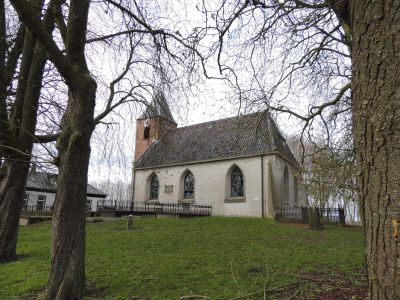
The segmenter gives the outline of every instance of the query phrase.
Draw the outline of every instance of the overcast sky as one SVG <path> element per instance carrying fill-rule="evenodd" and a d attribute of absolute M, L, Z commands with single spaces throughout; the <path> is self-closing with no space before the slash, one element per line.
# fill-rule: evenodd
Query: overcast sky
<path fill-rule="evenodd" d="M 127 182 L 131 180 L 131 168 L 134 150 L 134 142 L 136 126 L 135 121 L 142 113 L 146 106 L 137 104 L 120 108 L 106 120 L 107 125 L 102 124 L 96 128 L 92 141 L 92 152 L 89 173 L 89 182 L 100 180 L 122 180 Z M 202 122 L 220 119 L 254 111 L 260 109 L 260 105 L 243 105 L 240 110 L 232 89 L 222 80 L 207 80 L 203 77 L 199 76 L 187 90 L 177 89 L 167 96 L 173 116 L 180 127 Z M 157 22 L 161 22 L 162 26 L 168 26 L 172 32 L 179 32 L 184 36 L 190 32 L 194 26 L 202 26 L 204 22 L 204 17 L 195 6 L 200 6 L 204 1 L 178 1 L 174 0 L 156 1 L 143 0 L 138 2 L 145 7 L 144 13 L 156 27 Z M 123 39 L 121 45 L 117 52 L 109 52 L 108 44 L 91 44 L 87 46 L 89 66 L 99 82 L 109 83 L 123 67 L 125 57 Z M 305 89 L 303 85 L 297 91 L 294 84 L 290 86 L 291 91 L 289 96 L 283 84 L 274 95 L 279 99 L 284 99 L 283 105 L 301 114 L 307 111 L 310 105 L 309 94 L 313 96 L 315 100 L 327 101 L 341 86 L 341 82 L 332 81 L 333 89 L 315 84 L 309 84 Z M 228 50 L 223 57 L 226 63 L 235 66 L 238 81 L 249 88 L 254 88 L 254 76 L 251 72 L 253 66 L 249 66 L 248 52 L 235 52 L 242 39 L 246 39 L 254 33 L 255 24 L 251 24 L 231 41 L 231 45 L 227 44 Z M 281 50 L 287 45 L 286 36 L 280 40 L 266 42 L 280 44 L 282 48 L 270 49 L 264 46 L 256 47 L 256 58 L 260 57 L 256 79 L 261 81 L 261 86 L 273 85 L 282 72 L 286 71 L 282 66 L 264 65 L 262 59 L 276 59 L 278 63 L 281 58 Z M 91 12 L 93 30 L 89 25 L 89 33 L 96 31 L 97 36 L 111 33 L 119 29 L 110 27 L 102 15 L 105 11 L 101 10 Z M 298 133 L 302 128 L 299 120 L 287 114 L 280 114 L 277 118 L 277 122 L 283 134 L 287 136 Z M 107 89 L 99 83 L 96 110 L 101 111 L 104 106 L 107 95 Z M 132 70 L 132 76 L 157 77 L 157 73 L 149 69 Z M 154 54 L 154 49 L 150 47 L 137 50 L 136 54 L 143 58 L 147 58 Z M 207 65 L 208 74 L 220 76 L 215 61 Z M 206 39 L 202 45 L 204 51 L 211 47 L 210 41 Z M 129 81 L 120 84 L 122 88 L 129 88 Z M 259 22 L 262 18 L 254 17 L 251 22 Z M 165 18 L 159 19 L 160 11 L 165 14 Z M 292 80 L 302 80 L 301 76 L 295 76 Z M 263 95 L 255 93 L 259 102 Z M 118 20 L 118 14 L 110 17 Z M 146 100 L 151 102 L 151 97 L 147 95 Z M 250 93 L 247 101 L 252 101 Z M 294 62 L 299 58 L 293 57 Z M 208 0 L 212 3 L 216 1 Z"/>

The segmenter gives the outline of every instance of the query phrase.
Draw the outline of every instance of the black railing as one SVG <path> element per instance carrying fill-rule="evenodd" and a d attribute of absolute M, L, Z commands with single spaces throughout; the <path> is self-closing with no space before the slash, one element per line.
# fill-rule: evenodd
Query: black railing
<path fill-rule="evenodd" d="M 115 215 L 118 216 L 131 214 L 140 215 L 158 215 L 156 214 L 165 215 L 171 215 L 194 216 L 210 216 L 212 213 L 212 206 L 210 205 L 195 204 L 173 203 L 136 203 L 128 201 L 100 200 L 97 204 L 97 211 L 100 212 L 104 211 L 109 210 L 115 211 Z"/>
<path fill-rule="evenodd" d="M 40 206 L 25 206 L 22 208 L 21 215 L 21 216 L 28 217 L 34 216 L 37 217 L 41 217 L 50 216 L 51 218 L 53 211 L 53 207 L 51 206 L 44 206 L 46 207 Z"/>
<path fill-rule="evenodd" d="M 341 222 L 341 218 L 343 218 L 344 221 L 345 216 L 344 209 L 340 208 L 318 208 L 319 212 L 320 221 L 323 223 L 339 223 Z"/>
<path fill-rule="evenodd" d="M 310 221 L 310 214 L 315 215 L 315 219 L 322 223 L 336 223 L 345 224 L 345 213 L 343 208 L 335 208 L 301 207 L 295 207 L 286 206 L 280 207 L 276 210 L 275 218 L 277 222 L 286 223 L 297 223 L 308 224 Z"/>
<path fill-rule="evenodd" d="M 107 210 L 107 209 L 123 211 L 128 210 L 132 210 L 133 208 L 133 202 L 129 201 L 106 200 L 105 200 L 101 200 L 97 201 L 97 211 Z"/>
<path fill-rule="evenodd" d="M 170 215 L 193 216 L 210 216 L 212 213 L 212 206 L 210 205 L 193 204 L 175 203 L 151 203 L 153 204 L 146 203 L 143 208 L 146 212 L 157 214 L 166 215 Z M 142 207 L 135 205 L 134 210 L 141 209 Z"/>
<path fill-rule="evenodd" d="M 276 211 L 275 217 L 277 222 L 288 223 L 298 223 L 307 224 L 308 222 L 308 208 L 306 207 L 295 207 L 286 206 L 282 207 L 279 207 Z"/>

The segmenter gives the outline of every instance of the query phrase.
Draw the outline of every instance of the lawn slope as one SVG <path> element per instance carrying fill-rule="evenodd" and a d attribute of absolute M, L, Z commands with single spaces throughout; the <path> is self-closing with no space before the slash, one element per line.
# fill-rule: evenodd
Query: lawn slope
<path fill-rule="evenodd" d="M 87 252 L 86 269 L 89 293 L 88 299 L 176 299 L 195 294 L 209 297 L 209 299 L 259 299 L 263 291 L 297 282 L 289 292 L 295 294 L 295 299 L 308 299 L 313 295 L 328 294 L 338 288 L 332 278 L 339 278 L 342 283 L 347 284 L 346 289 L 363 285 L 363 238 L 361 230 L 357 228 L 326 227 L 320 231 L 313 231 L 300 227 L 276 224 L 270 220 L 247 218 L 210 217 L 191 219 L 140 218 L 134 219 L 135 229 L 126 231 L 126 220 L 122 219 L 87 225 Z M 50 261 L 50 223 L 20 228 L 18 247 L 19 260 L 0 265 L 0 299 L 22 299 L 40 292 L 46 282 Z M 273 293 L 269 297 L 281 298 Z M 319 282 L 322 278 L 326 279 L 323 283 Z"/>

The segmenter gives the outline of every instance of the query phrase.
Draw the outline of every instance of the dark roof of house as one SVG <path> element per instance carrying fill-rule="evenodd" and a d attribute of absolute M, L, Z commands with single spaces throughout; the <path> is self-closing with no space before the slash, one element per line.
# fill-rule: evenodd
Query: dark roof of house
<path fill-rule="evenodd" d="M 147 106 L 146 111 L 138 118 L 141 119 L 146 119 L 150 118 L 161 117 L 175 124 L 177 124 L 176 123 L 169 108 L 169 106 L 165 97 L 163 93 L 162 92 L 158 92 L 153 98 L 151 104 Z"/>
<path fill-rule="evenodd" d="M 298 167 L 298 163 L 269 113 L 262 112 L 234 117 L 203 123 L 193 125 L 170 130 L 158 141 L 154 142 L 151 146 L 136 163 L 135 168 L 140 169 L 206 161 L 228 159 L 232 158 L 254 156 L 271 153 L 278 153 L 289 161 L 296 167 Z"/>
<path fill-rule="evenodd" d="M 57 174 L 52 173 L 40 172 L 30 172 L 28 176 L 26 185 L 26 189 L 31 190 L 37 190 L 49 192 L 55 192 L 57 188 L 56 186 L 57 178 Z M 87 186 L 87 194 L 91 196 L 104 198 L 108 195 L 89 184 Z"/>

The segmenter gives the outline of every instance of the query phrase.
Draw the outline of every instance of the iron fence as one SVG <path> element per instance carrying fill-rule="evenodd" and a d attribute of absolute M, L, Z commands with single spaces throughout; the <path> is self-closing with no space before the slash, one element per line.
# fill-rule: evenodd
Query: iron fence
<path fill-rule="evenodd" d="M 277 222 L 286 223 L 295 223 L 308 224 L 310 214 L 314 214 L 316 219 L 321 223 L 336 223 L 345 224 L 345 213 L 343 208 L 331 208 L 309 207 L 298 207 L 285 206 L 279 207 L 276 211 L 275 218 Z"/>
<path fill-rule="evenodd" d="M 295 207 L 286 206 L 282 207 L 279 207 L 276 211 L 275 217 L 277 222 L 288 223 L 300 223 L 307 224 L 308 222 L 308 208 L 306 207 Z"/>
<path fill-rule="evenodd" d="M 156 214 L 167 215 L 195 216 L 210 216 L 212 213 L 212 206 L 210 205 L 193 204 L 173 203 L 151 203 L 153 204 L 146 203 L 144 206 L 145 211 Z M 135 205 L 135 211 L 137 208 Z"/>
<path fill-rule="evenodd" d="M 21 215 L 21 216 L 28 217 L 41 217 L 52 216 L 53 211 L 53 207 L 51 206 L 44 206 L 46 207 L 38 206 L 25 206 L 22 208 Z"/>
<path fill-rule="evenodd" d="M 195 204 L 173 203 L 136 203 L 128 201 L 102 200 L 97 202 L 97 211 L 102 212 L 100 211 L 111 210 L 115 212 L 115 216 L 119 216 L 131 214 L 136 215 L 169 215 L 192 216 L 210 216 L 212 213 L 212 205 Z"/>
<path fill-rule="evenodd" d="M 133 202 L 129 201 L 108 200 L 107 200 L 101 200 L 97 201 L 97 211 L 106 210 L 108 209 L 115 210 L 123 211 L 128 210 L 133 210 Z"/>

